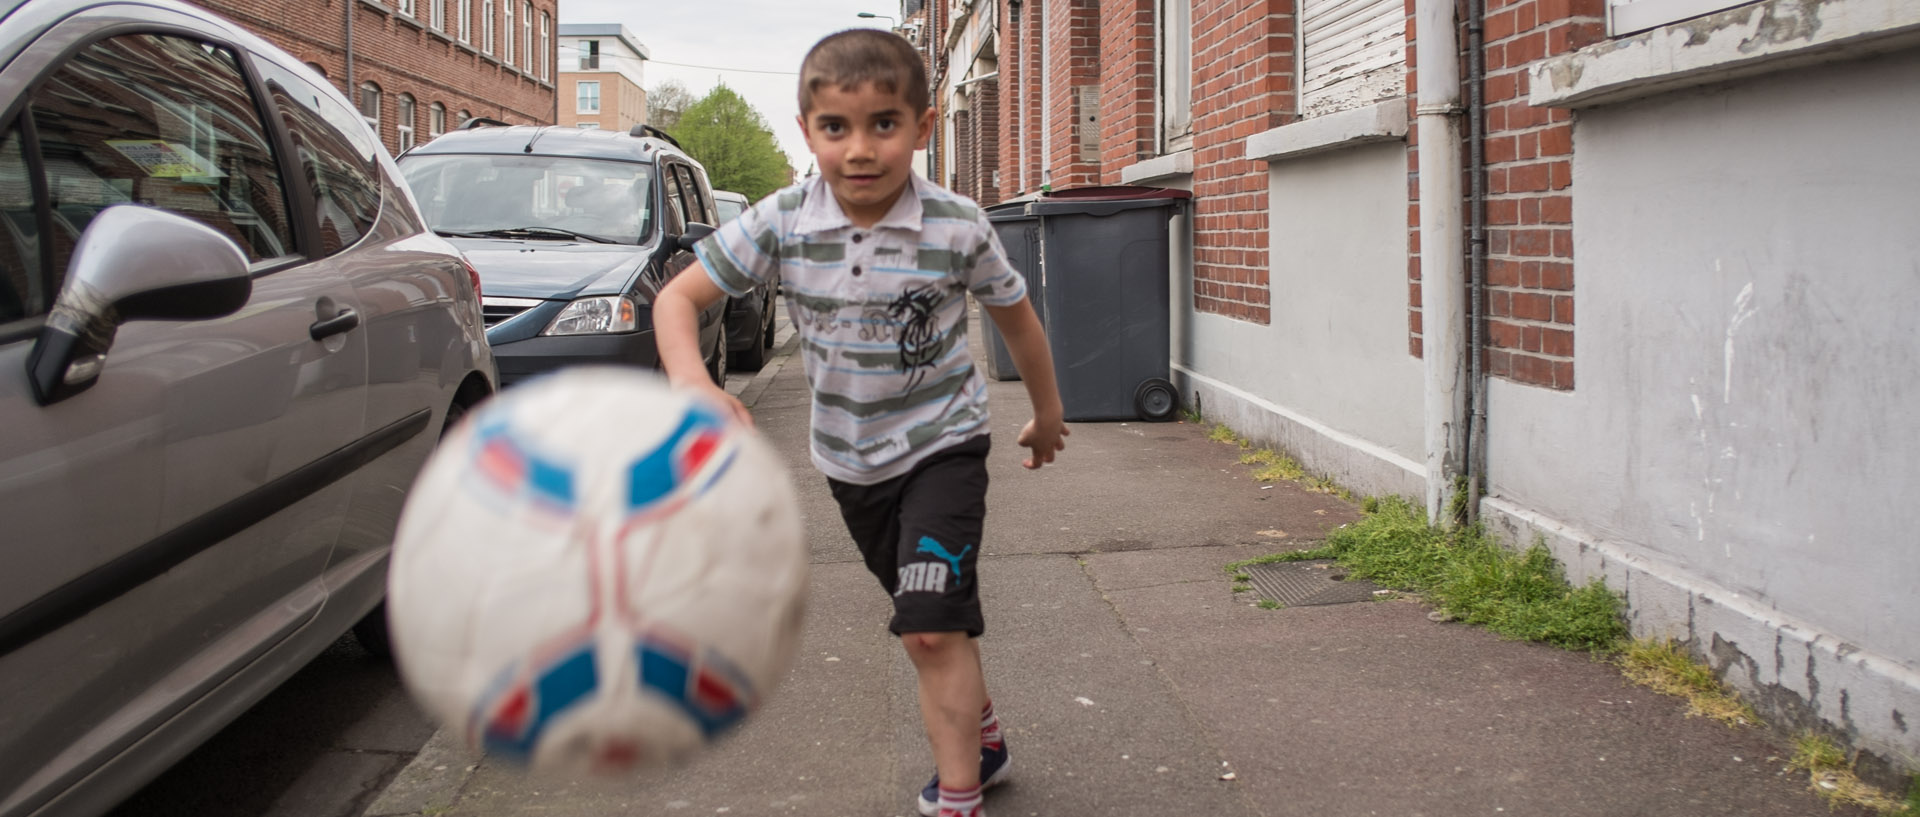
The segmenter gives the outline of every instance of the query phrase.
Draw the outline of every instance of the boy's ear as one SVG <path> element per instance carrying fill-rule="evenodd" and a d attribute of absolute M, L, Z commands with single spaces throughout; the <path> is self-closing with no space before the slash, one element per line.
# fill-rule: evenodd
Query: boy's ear
<path fill-rule="evenodd" d="M 933 126 L 936 120 L 936 112 L 933 107 L 929 107 L 919 116 L 919 123 L 916 150 L 927 150 Z"/>

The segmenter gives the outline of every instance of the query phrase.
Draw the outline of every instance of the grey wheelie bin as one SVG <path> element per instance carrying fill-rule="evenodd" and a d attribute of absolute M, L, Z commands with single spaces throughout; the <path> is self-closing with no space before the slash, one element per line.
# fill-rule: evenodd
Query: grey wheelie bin
<path fill-rule="evenodd" d="M 1031 201 L 1015 201 L 986 208 L 988 219 L 1005 250 L 1012 265 L 1027 281 L 1029 297 L 1044 327 L 1045 319 L 1043 301 L 1039 294 L 1040 224 L 1039 218 L 1028 213 Z M 1018 380 L 1019 375 L 1003 338 L 991 320 L 983 315 L 981 323 L 986 361 L 986 372 L 990 378 L 1001 381 Z"/>
<path fill-rule="evenodd" d="M 1164 421 L 1174 418 L 1179 398 L 1170 381 L 1170 220 L 1192 195 L 1184 190 L 1141 187 L 1094 187 L 1055 191 L 1026 207 L 1040 222 L 1040 293 L 1033 300 L 1044 305 L 1047 331 L 1067 421 L 1128 420 Z"/>

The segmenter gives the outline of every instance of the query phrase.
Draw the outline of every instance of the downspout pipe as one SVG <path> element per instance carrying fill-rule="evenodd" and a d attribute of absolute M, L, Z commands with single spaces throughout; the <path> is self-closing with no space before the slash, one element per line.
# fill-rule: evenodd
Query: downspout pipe
<path fill-rule="evenodd" d="M 358 107 L 360 103 L 354 80 L 354 34 L 353 17 L 355 0 L 343 0 L 345 24 L 344 41 L 344 85 L 343 92 L 347 99 Z"/>
<path fill-rule="evenodd" d="M 1424 375 L 1424 429 L 1427 509 L 1430 522 L 1445 523 L 1455 490 L 1455 478 L 1463 474 L 1466 463 L 1468 377 L 1467 364 L 1467 276 L 1462 218 L 1461 91 L 1458 38 L 1454 0 L 1416 0 L 1416 106 L 1422 334 Z"/>
<path fill-rule="evenodd" d="M 1487 329 L 1485 311 L 1485 275 L 1487 256 L 1486 218 L 1486 195 L 1484 149 L 1486 119 L 1483 92 L 1485 74 L 1484 59 L 1484 0 L 1468 0 L 1468 92 L 1470 207 L 1470 316 L 1471 330 L 1469 348 L 1471 394 L 1469 427 L 1467 443 L 1466 521 L 1470 524 L 1479 520 L 1479 498 L 1484 492 L 1486 463 L 1487 379 L 1484 362 Z"/>

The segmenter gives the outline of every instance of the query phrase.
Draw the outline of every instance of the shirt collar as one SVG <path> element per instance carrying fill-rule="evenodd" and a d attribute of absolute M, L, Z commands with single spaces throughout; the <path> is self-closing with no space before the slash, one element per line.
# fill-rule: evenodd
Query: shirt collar
<path fill-rule="evenodd" d="M 830 188 L 820 175 L 808 179 L 805 199 L 794 224 L 794 232 L 801 234 L 823 233 L 839 229 L 853 228 L 853 224 L 840 207 Z M 894 228 L 918 231 L 922 227 L 923 211 L 921 203 L 922 185 L 929 183 L 909 171 L 909 183 L 884 217 L 874 224 L 872 229 Z"/>

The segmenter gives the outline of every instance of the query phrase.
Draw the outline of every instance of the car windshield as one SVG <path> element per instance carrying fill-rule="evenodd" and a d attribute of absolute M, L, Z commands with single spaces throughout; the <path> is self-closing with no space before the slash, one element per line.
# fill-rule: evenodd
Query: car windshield
<path fill-rule="evenodd" d="M 643 242 L 652 228 L 650 197 L 652 169 L 650 164 L 565 157 L 497 155 L 414 155 L 402 159 L 400 167 L 430 226 L 441 235 L 467 237 L 500 237 L 542 240 L 583 240 L 601 243 L 636 244 Z"/>
<path fill-rule="evenodd" d="M 721 199 L 717 198 L 715 202 L 721 223 L 724 223 L 741 214 L 745 208 L 744 203 L 730 199 Z"/>

